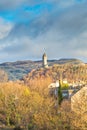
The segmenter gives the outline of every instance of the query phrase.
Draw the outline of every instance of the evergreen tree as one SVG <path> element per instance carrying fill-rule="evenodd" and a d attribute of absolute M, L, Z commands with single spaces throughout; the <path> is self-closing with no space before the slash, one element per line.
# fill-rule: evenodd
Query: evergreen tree
<path fill-rule="evenodd" d="M 60 105 L 63 99 L 61 87 L 61 81 L 59 79 L 59 83 L 58 92 L 58 104 Z"/>

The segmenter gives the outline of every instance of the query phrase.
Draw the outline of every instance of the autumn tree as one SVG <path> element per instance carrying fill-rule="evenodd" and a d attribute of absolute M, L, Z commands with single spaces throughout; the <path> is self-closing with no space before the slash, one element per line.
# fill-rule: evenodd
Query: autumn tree
<path fill-rule="evenodd" d="M 0 69 L 0 82 L 7 82 L 8 80 L 8 76 L 6 72 L 4 70 Z"/>

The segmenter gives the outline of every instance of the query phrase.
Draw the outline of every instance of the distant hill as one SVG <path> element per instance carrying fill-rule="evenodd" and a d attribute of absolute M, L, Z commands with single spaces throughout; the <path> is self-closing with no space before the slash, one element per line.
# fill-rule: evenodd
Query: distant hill
<path fill-rule="evenodd" d="M 70 58 L 72 59 L 64 59 L 54 60 L 50 60 L 48 61 L 49 65 L 58 64 L 69 64 L 80 65 L 84 65 L 86 64 L 82 61 L 78 59 Z"/>
<path fill-rule="evenodd" d="M 20 79 L 27 74 L 33 69 L 41 68 L 42 66 L 42 61 L 36 61 L 26 60 L 28 61 L 23 61 L 9 62 L 4 63 L 0 64 L 0 68 L 4 70 L 8 73 L 9 80 L 15 80 Z M 55 64 L 69 64 L 80 65 L 78 64 L 83 65 L 86 64 L 81 61 L 82 60 L 75 59 L 61 59 L 57 60 L 48 60 L 48 65 L 51 66 Z"/>

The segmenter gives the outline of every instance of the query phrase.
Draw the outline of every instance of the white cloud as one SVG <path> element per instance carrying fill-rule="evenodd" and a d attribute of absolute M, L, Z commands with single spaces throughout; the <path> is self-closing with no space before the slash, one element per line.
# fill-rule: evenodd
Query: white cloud
<path fill-rule="evenodd" d="M 4 19 L 0 18 L 0 39 L 2 39 L 8 35 L 11 30 L 13 26 L 11 23 L 5 21 Z"/>

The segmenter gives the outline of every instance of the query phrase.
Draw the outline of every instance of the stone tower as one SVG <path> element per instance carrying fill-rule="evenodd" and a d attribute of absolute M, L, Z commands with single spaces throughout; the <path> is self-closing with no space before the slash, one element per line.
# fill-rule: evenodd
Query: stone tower
<path fill-rule="evenodd" d="M 42 57 L 43 63 L 43 65 L 41 65 L 45 68 L 48 68 L 47 60 L 47 56 L 45 52 Z"/>

